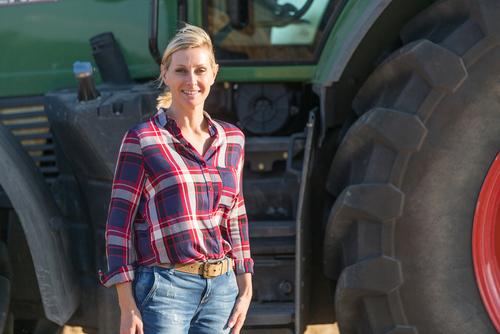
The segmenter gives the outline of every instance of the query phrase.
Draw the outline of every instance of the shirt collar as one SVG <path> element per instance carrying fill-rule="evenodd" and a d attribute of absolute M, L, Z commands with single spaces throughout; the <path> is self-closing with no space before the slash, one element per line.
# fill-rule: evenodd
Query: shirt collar
<path fill-rule="evenodd" d="M 179 127 L 177 125 L 175 120 L 167 115 L 166 109 L 160 108 L 155 116 L 156 121 L 159 126 L 164 128 L 172 133 L 173 135 L 178 136 L 181 132 Z M 205 111 L 203 111 L 203 116 L 207 119 L 208 125 L 209 135 L 212 137 L 217 135 L 217 128 L 215 125 L 213 120 L 209 114 Z"/>

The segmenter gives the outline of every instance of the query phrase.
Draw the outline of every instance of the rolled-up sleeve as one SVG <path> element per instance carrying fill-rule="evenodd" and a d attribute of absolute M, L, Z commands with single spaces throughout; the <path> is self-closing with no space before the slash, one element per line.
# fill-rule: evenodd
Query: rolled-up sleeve
<path fill-rule="evenodd" d="M 239 183 L 238 188 L 239 190 L 228 216 L 227 229 L 227 234 L 232 248 L 231 252 L 235 263 L 235 270 L 236 274 L 249 273 L 254 273 L 254 262 L 251 257 L 249 237 L 248 226 L 248 221 L 243 193 L 243 182 L 244 150 L 244 142 L 243 142 L 237 170 L 237 178 Z"/>
<path fill-rule="evenodd" d="M 106 254 L 108 267 L 106 272 L 100 271 L 99 274 L 101 283 L 105 286 L 109 287 L 118 283 L 127 282 L 134 279 L 134 270 L 136 258 L 136 254 L 133 242 L 133 223 L 144 186 L 145 180 L 145 176 L 144 161 L 139 139 L 137 135 L 133 130 L 129 130 L 124 137 L 120 148 L 116 166 L 111 195 L 106 226 Z"/>

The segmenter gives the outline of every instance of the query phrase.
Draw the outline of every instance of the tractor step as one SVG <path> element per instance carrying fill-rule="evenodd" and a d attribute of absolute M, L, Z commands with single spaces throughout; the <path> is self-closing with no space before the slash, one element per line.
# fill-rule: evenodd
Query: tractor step
<path fill-rule="evenodd" d="M 246 160 L 249 164 L 252 171 L 267 172 L 272 171 L 274 162 L 287 160 L 291 151 L 293 156 L 304 148 L 304 143 L 301 141 L 294 141 L 289 137 L 249 137 L 246 139 L 245 150 Z"/>
<path fill-rule="evenodd" d="M 257 255 L 271 255 L 294 254 L 295 252 L 295 237 L 289 237 L 267 238 L 255 238 L 250 235 L 251 242 L 251 246 L 252 254 Z"/>
<path fill-rule="evenodd" d="M 246 326 L 267 326 L 292 325 L 294 321 L 294 303 L 254 303 L 250 306 L 245 323 Z"/>
<path fill-rule="evenodd" d="M 264 221 L 271 220 L 276 221 L 293 220 L 294 217 L 298 191 L 298 183 L 293 178 L 287 178 L 284 174 L 268 175 L 264 173 L 261 175 L 250 175 L 250 173 L 244 174 L 243 188 L 247 212 L 252 226 L 254 221 Z"/>
<path fill-rule="evenodd" d="M 295 257 L 292 255 L 284 256 L 270 256 L 254 255 L 253 257 L 255 262 L 255 272 L 259 274 L 253 276 L 253 303 L 272 303 L 293 302 L 295 291 Z"/>
<path fill-rule="evenodd" d="M 297 204 L 300 184 L 298 175 L 291 168 L 301 164 L 300 154 L 304 151 L 304 142 L 299 134 L 290 136 L 284 137 L 247 137 L 245 148 L 245 157 L 246 165 L 244 175 L 243 187 L 247 212 L 249 220 L 249 231 L 251 250 L 255 263 L 255 272 L 259 274 L 253 277 L 253 300 L 245 323 L 244 334 L 293 334 L 295 324 L 295 304 L 296 284 L 295 280 L 296 226 Z"/>
<path fill-rule="evenodd" d="M 254 238 L 282 237 L 286 237 L 295 236 L 296 232 L 295 225 L 295 221 L 253 221 L 249 226 L 250 235 Z"/>
<path fill-rule="evenodd" d="M 249 230 L 251 241 L 252 253 L 256 255 L 270 255 L 295 254 L 295 221 L 253 221 L 249 226 Z"/>

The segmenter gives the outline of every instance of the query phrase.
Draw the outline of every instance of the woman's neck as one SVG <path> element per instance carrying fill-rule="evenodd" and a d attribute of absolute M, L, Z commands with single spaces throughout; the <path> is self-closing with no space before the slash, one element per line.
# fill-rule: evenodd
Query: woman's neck
<path fill-rule="evenodd" d="M 188 109 L 180 108 L 173 103 L 166 111 L 169 117 L 173 118 L 176 122 L 177 126 L 182 130 L 197 133 L 203 132 L 206 130 L 207 126 L 203 113 L 203 105 L 200 106 L 194 109 Z"/>

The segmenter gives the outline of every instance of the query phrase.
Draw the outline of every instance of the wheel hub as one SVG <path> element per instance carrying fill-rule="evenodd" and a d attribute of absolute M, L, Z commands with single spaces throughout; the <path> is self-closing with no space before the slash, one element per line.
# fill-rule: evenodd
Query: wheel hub
<path fill-rule="evenodd" d="M 498 153 L 488 172 L 480 192 L 475 212 L 474 221 L 472 247 L 475 275 L 484 305 L 496 329 L 500 332 L 500 153 Z"/>

